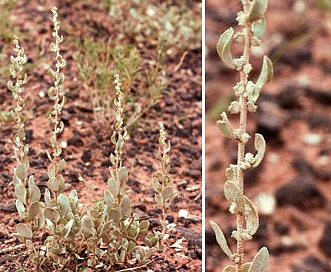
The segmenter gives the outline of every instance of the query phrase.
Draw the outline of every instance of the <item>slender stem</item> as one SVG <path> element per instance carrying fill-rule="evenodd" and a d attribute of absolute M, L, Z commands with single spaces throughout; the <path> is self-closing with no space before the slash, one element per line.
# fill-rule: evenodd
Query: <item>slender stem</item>
<path fill-rule="evenodd" d="M 247 122 L 247 99 L 246 92 L 247 94 L 248 73 L 243 68 L 240 72 L 240 79 L 244 86 L 244 91 L 241 95 L 239 99 L 240 111 L 240 115 L 239 134 L 243 136 L 246 132 Z M 245 220 L 244 215 L 242 211 L 244 209 L 238 209 L 237 216 L 237 230 L 238 234 L 237 245 L 238 262 L 236 264 L 236 272 L 242 272 L 243 261 L 244 257 L 244 241 L 242 238 L 242 233 L 245 226 Z M 242 138 L 238 143 L 238 155 L 237 162 L 238 168 L 237 177 L 238 187 L 240 191 L 244 194 L 244 170 L 241 166 L 244 162 L 246 141 Z M 245 35 L 244 48 L 243 54 L 244 62 L 244 66 L 250 63 L 249 62 L 251 51 L 251 40 L 252 36 L 251 29 L 251 23 L 246 20 L 245 25 L 243 30 Z M 243 5 L 245 10 L 244 2 L 243 0 Z"/>

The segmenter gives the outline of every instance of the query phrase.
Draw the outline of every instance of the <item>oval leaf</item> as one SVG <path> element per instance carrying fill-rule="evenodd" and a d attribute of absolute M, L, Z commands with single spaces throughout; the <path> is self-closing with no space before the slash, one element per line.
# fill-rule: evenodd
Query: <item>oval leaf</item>
<path fill-rule="evenodd" d="M 30 227 L 25 224 L 21 223 L 19 223 L 16 228 L 19 235 L 23 236 L 25 238 L 32 239 L 33 234 L 31 229 L 30 228 Z"/>
<path fill-rule="evenodd" d="M 56 171 L 60 172 L 64 169 L 65 165 L 65 161 L 66 160 L 62 159 L 59 164 L 58 166 L 58 170 Z"/>
<path fill-rule="evenodd" d="M 167 187 L 163 188 L 162 193 L 162 197 L 166 200 L 168 200 L 173 194 L 173 188 L 170 186 L 165 186 Z"/>
<path fill-rule="evenodd" d="M 259 251 L 255 256 L 253 261 L 248 271 L 249 272 L 266 272 L 269 262 L 269 253 L 266 247 L 262 247 Z"/>
<path fill-rule="evenodd" d="M 259 21 L 255 21 L 252 25 L 252 30 L 255 36 L 260 39 L 262 38 L 266 30 L 266 20 L 264 17 L 263 19 Z"/>
<path fill-rule="evenodd" d="M 61 236 L 64 238 L 68 238 L 67 237 L 69 234 L 71 230 L 74 220 L 72 219 L 70 219 L 70 220 L 63 229 Z"/>
<path fill-rule="evenodd" d="M 232 254 L 228 246 L 227 242 L 223 233 L 219 226 L 214 222 L 212 221 L 210 221 L 210 223 L 215 233 L 216 239 L 222 250 L 230 259 L 232 258 Z"/>
<path fill-rule="evenodd" d="M 22 163 L 20 163 L 20 165 L 19 163 L 15 169 L 15 174 L 18 178 L 22 180 L 22 181 L 26 179 L 28 174 L 27 171 L 26 166 Z"/>
<path fill-rule="evenodd" d="M 233 39 L 234 31 L 232 27 L 228 29 L 221 35 L 217 44 L 217 52 L 220 57 L 226 66 L 232 69 L 236 68 L 233 62 L 233 59 L 231 51 L 232 37 Z"/>
<path fill-rule="evenodd" d="M 260 134 L 256 133 L 255 136 L 254 145 L 257 152 L 256 156 L 254 158 L 254 164 L 251 166 L 255 167 L 259 165 L 263 159 L 265 154 L 266 147 L 266 143 L 264 137 Z"/>
<path fill-rule="evenodd" d="M 57 199 L 57 201 L 59 205 L 61 214 L 64 215 L 65 215 L 69 212 L 71 212 L 71 208 L 69 200 L 67 196 L 60 194 Z"/>
<path fill-rule="evenodd" d="M 15 186 L 15 194 L 19 201 L 23 203 L 24 204 L 26 204 L 26 189 L 23 184 L 19 183 Z"/>
<path fill-rule="evenodd" d="M 270 59 L 266 56 L 264 56 L 263 61 L 261 72 L 255 86 L 253 95 L 251 100 L 255 103 L 258 98 L 263 86 L 268 82 L 269 82 L 271 78 L 272 78 L 274 73 L 273 69 L 273 65 Z"/>
<path fill-rule="evenodd" d="M 27 217 L 26 216 L 25 211 L 25 207 L 24 205 L 21 201 L 17 199 L 16 202 L 16 208 L 20 217 L 23 218 Z"/>
<path fill-rule="evenodd" d="M 57 192 L 59 190 L 60 182 L 54 177 L 50 178 L 47 182 L 47 186 L 49 190 L 53 192 Z"/>
<path fill-rule="evenodd" d="M 61 216 L 59 212 L 54 209 L 50 208 L 46 208 L 44 211 L 44 216 L 51 221 L 55 223 L 57 223 L 60 219 Z"/>
<path fill-rule="evenodd" d="M 222 112 L 221 115 L 222 120 L 218 120 L 217 123 L 217 125 L 220 130 L 225 137 L 232 139 L 233 137 L 233 129 L 232 129 L 226 113 L 224 112 Z"/>
<path fill-rule="evenodd" d="M 251 22 L 258 21 L 264 19 L 268 3 L 268 0 L 254 0 L 250 11 L 248 17 L 248 18 Z"/>
<path fill-rule="evenodd" d="M 128 172 L 126 168 L 127 167 L 122 167 L 119 169 L 119 173 L 118 176 L 119 180 L 121 183 L 126 181 L 126 180 L 128 177 Z"/>
<path fill-rule="evenodd" d="M 117 209 L 109 209 L 108 214 L 109 220 L 111 220 L 117 225 L 119 225 L 120 221 L 122 217 L 122 213 Z"/>
<path fill-rule="evenodd" d="M 109 191 L 114 195 L 112 196 L 117 196 L 119 194 L 120 184 L 118 180 L 117 182 L 117 180 L 113 178 L 109 178 L 108 181 L 108 187 Z"/>
<path fill-rule="evenodd" d="M 244 196 L 245 206 L 245 215 L 246 227 L 245 231 L 250 235 L 254 235 L 258 229 L 259 225 L 259 220 L 258 213 L 255 207 L 251 202 L 246 196 Z"/>
<path fill-rule="evenodd" d="M 31 203 L 37 201 L 37 202 L 39 201 L 41 197 L 41 193 L 39 188 L 35 185 L 31 184 L 29 184 L 29 202 Z"/>
<path fill-rule="evenodd" d="M 123 214 L 127 215 L 130 212 L 131 208 L 131 202 L 129 197 L 128 196 L 124 196 L 121 201 L 120 204 L 120 210 Z"/>
<path fill-rule="evenodd" d="M 36 201 L 32 203 L 29 208 L 29 217 L 34 218 L 39 214 L 41 213 L 41 210 L 40 205 L 38 201 Z"/>

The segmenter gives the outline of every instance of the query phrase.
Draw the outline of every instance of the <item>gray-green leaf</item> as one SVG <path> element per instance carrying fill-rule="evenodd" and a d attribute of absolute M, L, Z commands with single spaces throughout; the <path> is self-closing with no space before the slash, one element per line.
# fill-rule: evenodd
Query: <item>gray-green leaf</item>
<path fill-rule="evenodd" d="M 232 129 L 226 113 L 224 112 L 222 112 L 221 115 L 222 120 L 218 120 L 217 123 L 217 125 L 220 130 L 224 136 L 229 138 L 232 139 L 233 137 L 233 129 Z"/>
<path fill-rule="evenodd" d="M 67 196 L 60 194 L 57 199 L 57 201 L 59 204 L 60 210 L 62 215 L 64 215 L 71 211 L 71 208 L 69 200 Z"/>
<path fill-rule="evenodd" d="M 73 219 L 69 219 L 71 220 L 67 223 L 63 229 L 61 236 L 64 238 L 68 238 L 67 237 L 69 234 L 71 230 L 74 220 Z"/>
<path fill-rule="evenodd" d="M 220 57 L 226 66 L 232 69 L 236 68 L 233 62 L 233 59 L 231 51 L 232 37 L 233 39 L 234 31 L 232 27 L 228 29 L 221 35 L 217 44 L 217 52 Z"/>
<path fill-rule="evenodd" d="M 165 186 L 167 187 L 163 188 L 162 193 L 162 197 L 166 200 L 168 200 L 173 194 L 173 188 L 170 186 Z"/>
<path fill-rule="evenodd" d="M 210 221 L 210 223 L 215 233 L 216 239 L 222 250 L 229 258 L 232 258 L 232 254 L 228 246 L 227 242 L 223 233 L 219 226 L 214 222 L 212 221 Z"/>
<path fill-rule="evenodd" d="M 15 173 L 18 178 L 22 180 L 22 181 L 26 179 L 28 174 L 27 171 L 26 166 L 22 163 L 20 163 L 20 165 L 19 163 L 15 169 Z"/>
<path fill-rule="evenodd" d="M 124 196 L 121 201 L 120 204 L 120 210 L 124 215 L 128 215 L 131 209 L 131 202 L 129 197 L 128 196 Z"/>
<path fill-rule="evenodd" d="M 57 223 L 60 219 L 61 216 L 59 212 L 52 208 L 47 207 L 44 211 L 44 214 L 46 218 L 55 223 Z"/>
<path fill-rule="evenodd" d="M 28 225 L 21 223 L 19 223 L 16 228 L 19 235 L 23 236 L 25 238 L 32 239 L 33 234 L 31 229 Z"/>
<path fill-rule="evenodd" d="M 259 251 L 255 256 L 253 261 L 248 271 L 249 272 L 266 272 L 269 262 L 269 253 L 266 247 L 262 247 Z"/>
<path fill-rule="evenodd" d="M 245 210 L 246 230 L 249 235 L 254 235 L 258 229 L 259 225 L 259 220 L 258 213 L 255 207 L 251 202 L 246 196 L 244 196 L 245 206 Z"/>
<path fill-rule="evenodd" d="M 119 180 L 121 183 L 126 181 L 126 180 L 128 177 L 128 172 L 126 168 L 127 167 L 122 167 L 119 169 L 119 173 L 118 176 Z"/>
<path fill-rule="evenodd" d="M 272 78 L 274 73 L 273 69 L 273 65 L 270 59 L 266 56 L 264 56 L 263 61 L 261 72 L 255 86 L 254 91 L 254 92 L 251 99 L 250 99 L 254 104 L 258 98 L 263 86 L 268 82 L 269 82 L 271 78 Z"/>
<path fill-rule="evenodd" d="M 252 26 L 252 30 L 253 30 L 255 36 L 260 39 L 262 38 L 266 30 L 266 19 L 264 18 L 261 20 L 253 22 Z"/>
<path fill-rule="evenodd" d="M 15 186 L 15 194 L 18 199 L 19 200 L 24 204 L 26 204 L 26 189 L 23 184 L 19 183 Z"/>
<path fill-rule="evenodd" d="M 248 18 L 251 22 L 258 21 L 264 19 L 266 10 L 268 5 L 268 0 L 254 0 L 250 11 L 248 17 Z"/>
<path fill-rule="evenodd" d="M 266 143 L 264 137 L 260 134 L 256 133 L 255 136 L 254 145 L 257 152 L 256 156 L 254 158 L 254 164 L 251 166 L 255 167 L 259 165 L 263 159 L 265 153 L 266 147 Z"/>

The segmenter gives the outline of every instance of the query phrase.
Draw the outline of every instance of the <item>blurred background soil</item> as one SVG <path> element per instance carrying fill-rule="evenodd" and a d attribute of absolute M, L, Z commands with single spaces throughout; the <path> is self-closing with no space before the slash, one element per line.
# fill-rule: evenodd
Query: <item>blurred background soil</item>
<path fill-rule="evenodd" d="M 253 49 L 252 63 L 254 68 L 251 77 L 256 79 L 260 70 L 263 54 L 269 55 L 274 65 L 275 75 L 271 82 L 266 85 L 258 101 L 258 110 L 254 115 L 250 114 L 248 130 L 252 136 L 256 132 L 262 133 L 267 142 L 267 150 L 263 163 L 259 167 L 247 172 L 245 177 L 246 195 L 257 203 L 256 197 L 263 193 L 269 194 L 269 200 L 262 201 L 263 208 L 270 206 L 270 198 L 276 200 L 276 207 L 271 215 L 261 214 L 259 231 L 246 246 L 246 261 L 250 260 L 261 246 L 267 246 L 271 255 L 271 263 L 269 271 L 296 272 L 322 272 L 331 271 L 331 128 L 331 12 L 318 7 L 317 1 L 286 0 L 282 1 L 270 0 L 267 15 L 267 31 L 264 37 L 262 46 Z M 233 239 L 228 238 L 235 227 L 235 217 L 228 213 L 229 205 L 223 196 L 224 172 L 228 164 L 236 160 L 236 143 L 226 140 L 218 130 L 215 123 L 220 112 L 226 109 L 232 98 L 231 89 L 238 79 L 237 74 L 224 66 L 217 55 L 215 47 L 221 33 L 231 26 L 236 26 L 236 14 L 241 8 L 240 1 L 208 0 L 206 6 L 206 166 L 206 272 L 220 271 L 229 261 L 216 243 L 215 237 L 208 222 L 211 218 L 221 226 L 232 246 L 234 246 Z M 254 152 L 251 142 L 247 150 Z M 237 116 L 232 117 L 234 124 Z"/>

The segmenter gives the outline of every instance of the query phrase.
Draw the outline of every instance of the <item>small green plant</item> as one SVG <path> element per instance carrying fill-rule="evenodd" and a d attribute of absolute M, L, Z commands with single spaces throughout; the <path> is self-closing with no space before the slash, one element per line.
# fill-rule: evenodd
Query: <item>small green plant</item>
<path fill-rule="evenodd" d="M 164 50 L 165 40 L 160 38 L 156 51 L 156 59 L 152 62 L 142 58 L 139 51 L 135 46 L 127 45 L 120 45 L 112 44 L 111 39 L 106 43 L 94 41 L 92 38 L 86 38 L 83 42 L 79 44 L 80 51 L 75 56 L 80 72 L 82 78 L 86 84 L 93 107 L 95 119 L 103 123 L 113 123 L 115 110 L 112 101 L 114 96 L 111 91 L 115 87 L 111 79 L 118 73 L 122 80 L 122 89 L 126 98 L 125 104 L 129 106 L 128 111 L 128 116 L 130 116 L 126 122 L 126 127 L 130 127 L 157 102 L 166 86 L 166 82 L 164 66 L 165 57 Z M 148 69 L 141 69 L 147 65 Z"/>
<path fill-rule="evenodd" d="M 266 271 L 268 264 L 269 254 L 267 248 L 262 247 L 251 262 L 244 262 L 244 251 L 245 243 L 251 239 L 258 229 L 259 225 L 259 220 L 257 210 L 253 204 L 244 193 L 244 171 L 251 168 L 257 167 L 261 162 L 264 156 L 266 147 L 266 142 L 261 134 L 255 134 L 254 146 L 257 151 L 256 155 L 245 151 L 246 143 L 250 140 L 251 136 L 246 132 L 247 118 L 248 112 L 254 113 L 258 107 L 255 104 L 263 87 L 271 78 L 273 74 L 273 68 L 272 63 L 268 57 L 264 56 L 261 72 L 256 82 L 249 80 L 249 75 L 252 69 L 250 62 L 251 47 L 256 46 L 261 44 L 261 40 L 266 28 L 266 21 L 265 14 L 268 2 L 267 0 L 240 0 L 244 9 L 237 14 L 238 25 L 242 28 L 236 32 L 232 27 L 228 29 L 221 35 L 217 45 L 217 51 L 220 57 L 226 66 L 239 72 L 240 81 L 233 87 L 234 93 L 238 100 L 230 103 L 229 110 L 232 114 L 239 114 L 239 127 L 235 129 L 231 125 L 226 113 L 222 111 L 221 120 L 217 121 L 217 125 L 225 137 L 238 141 L 238 151 L 237 164 L 231 164 L 226 170 L 226 181 L 224 185 L 224 191 L 225 197 L 230 203 L 230 212 L 236 215 L 237 219 L 237 229 L 232 232 L 232 236 L 237 242 L 237 251 L 232 253 L 221 229 L 215 222 L 211 221 L 211 225 L 215 232 L 217 241 L 224 253 L 231 259 L 232 263 L 223 269 L 224 272 L 249 272 Z M 231 50 L 233 41 L 243 45 L 243 52 L 241 56 L 237 58 L 233 57 Z"/>
<path fill-rule="evenodd" d="M 28 144 L 25 144 L 24 115 L 25 102 L 21 95 L 23 90 L 22 86 L 27 82 L 27 77 L 22 66 L 27 63 L 27 57 L 19 44 L 18 37 L 14 38 L 16 57 L 12 56 L 10 71 L 15 83 L 8 81 L 8 87 L 12 94 L 16 103 L 13 115 L 16 122 L 15 127 L 17 131 L 15 138 L 15 154 L 17 165 L 14 170 L 13 183 L 15 187 L 16 205 L 19 215 L 23 222 L 17 225 L 17 237 L 26 245 L 30 252 L 30 260 L 37 265 L 42 272 L 44 268 L 60 271 L 64 269 L 72 271 L 83 271 L 87 266 L 97 271 L 108 271 L 123 267 L 132 267 L 139 268 L 149 263 L 155 247 L 163 251 L 162 241 L 166 239 L 165 227 L 162 232 L 154 231 L 149 233 L 149 221 L 139 218 L 138 214 L 132 211 L 130 199 L 126 192 L 126 184 L 128 177 L 127 168 L 123 165 L 122 154 L 127 132 L 123 118 L 125 110 L 125 97 L 122 91 L 119 75 L 115 75 L 115 130 L 110 138 L 115 147 L 114 153 L 110 155 L 110 177 L 102 200 L 93 203 L 91 207 L 81 207 L 76 190 L 72 190 L 68 196 L 64 192 L 66 183 L 63 174 L 65 167 L 65 160 L 61 159 L 62 149 L 57 137 L 64 130 L 64 124 L 60 120 L 62 110 L 65 103 L 64 84 L 65 77 L 61 69 L 65 67 L 66 62 L 60 53 L 60 47 L 63 37 L 59 35 L 60 25 L 57 19 L 58 13 L 54 6 L 52 20 L 54 28 L 52 35 L 55 41 L 50 44 L 50 50 L 55 53 L 56 69 L 49 68 L 48 74 L 53 78 L 54 84 L 48 91 L 48 95 L 53 104 L 49 117 L 52 128 L 50 138 L 51 152 L 46 151 L 49 161 L 47 187 L 44 194 L 44 201 L 42 201 L 40 189 L 36 186 L 33 176 L 29 176 Z M 170 168 L 168 152 L 170 148 L 170 143 L 166 144 L 164 127 L 160 127 L 160 143 L 164 150 L 159 152 L 159 157 L 162 161 L 162 169 L 158 176 L 166 177 Z M 165 212 L 173 199 L 174 191 L 168 189 L 170 183 L 160 180 L 162 201 L 156 202 L 163 207 L 163 218 L 162 222 L 166 227 Z M 47 232 L 48 236 L 42 244 L 36 242 L 34 238 L 42 231 Z"/>
<path fill-rule="evenodd" d="M 201 32 L 202 28 L 201 19 L 201 9 L 195 15 L 194 12 L 184 1 L 179 1 L 178 4 L 168 0 L 166 1 L 156 2 L 152 0 L 129 0 L 125 2 L 118 0 L 102 0 L 104 7 L 109 8 L 109 15 L 111 16 L 116 32 L 116 36 L 119 41 L 125 39 L 137 43 L 145 43 L 156 44 L 160 37 L 167 37 L 166 48 L 174 52 L 179 49 L 183 51 L 196 49 L 201 47 Z"/>
<path fill-rule="evenodd" d="M 155 198 L 156 203 L 161 207 L 162 211 L 162 218 L 161 222 L 162 226 L 162 232 L 156 231 L 154 233 L 159 239 L 159 243 L 158 250 L 162 251 L 166 250 L 162 242 L 170 236 L 165 232 L 173 229 L 174 225 L 169 223 L 166 219 L 168 209 L 177 195 L 172 185 L 172 183 L 169 177 L 169 172 L 171 167 L 169 154 L 166 154 L 170 151 L 171 147 L 170 141 L 167 142 L 166 134 L 164 127 L 162 123 L 160 123 L 160 132 L 159 143 L 162 147 L 162 150 L 160 147 L 157 156 L 160 162 L 159 161 L 160 170 L 152 180 L 153 187 L 156 193 Z"/>

